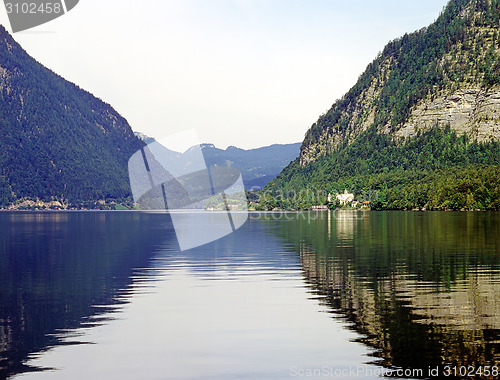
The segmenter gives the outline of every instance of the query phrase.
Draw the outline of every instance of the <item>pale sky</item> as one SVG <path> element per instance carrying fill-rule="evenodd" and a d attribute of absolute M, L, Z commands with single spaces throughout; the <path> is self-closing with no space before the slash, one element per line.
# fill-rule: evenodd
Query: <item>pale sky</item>
<path fill-rule="evenodd" d="M 79 4 L 65 15 L 49 23 L 13 35 L 25 50 L 42 64 L 111 105 L 128 120 L 133 129 L 158 138 L 195 128 L 200 140 L 224 148 L 231 144 L 246 149 L 278 143 L 301 142 L 308 128 L 339 98 L 353 86 L 361 73 L 390 40 L 426 26 L 435 20 L 448 1 L 443 0 L 143 0 L 80 0 Z M 5 8 L 0 5 L 0 23 L 11 31 Z"/>

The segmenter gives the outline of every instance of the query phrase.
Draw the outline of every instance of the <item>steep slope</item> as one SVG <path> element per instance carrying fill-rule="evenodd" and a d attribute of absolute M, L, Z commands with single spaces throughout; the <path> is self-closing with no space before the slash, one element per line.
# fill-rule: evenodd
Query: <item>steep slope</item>
<path fill-rule="evenodd" d="M 354 141 L 357 136 L 371 127 L 396 139 L 412 136 L 434 127 L 438 123 L 443 126 L 449 124 L 452 130 L 460 134 L 465 133 L 473 140 L 484 141 L 500 138 L 500 79 L 499 34 L 500 0 L 452 0 L 433 24 L 416 32 L 390 42 L 360 77 L 355 86 L 341 99 L 335 102 L 330 110 L 319 118 L 308 131 L 301 149 L 300 162 L 303 166 Z"/>
<path fill-rule="evenodd" d="M 58 200 L 73 203 L 84 203 L 98 200 L 123 199 L 130 195 L 127 168 L 128 158 L 144 144 L 135 137 L 127 121 L 110 106 L 44 67 L 27 54 L 0 25 L 0 206 L 24 199 Z"/>
<path fill-rule="evenodd" d="M 500 126 L 500 0 L 451 0 L 433 25 L 389 43 L 374 61 L 370 63 L 353 88 L 313 124 L 306 134 L 299 157 L 265 188 L 269 199 L 263 198 L 264 208 L 307 208 L 315 204 L 324 204 L 326 198 L 308 195 L 308 191 L 334 193 L 347 188 L 355 193 L 357 200 L 367 200 L 366 193 L 375 208 L 477 209 L 500 209 Z M 291 191 L 293 198 L 281 199 Z"/>

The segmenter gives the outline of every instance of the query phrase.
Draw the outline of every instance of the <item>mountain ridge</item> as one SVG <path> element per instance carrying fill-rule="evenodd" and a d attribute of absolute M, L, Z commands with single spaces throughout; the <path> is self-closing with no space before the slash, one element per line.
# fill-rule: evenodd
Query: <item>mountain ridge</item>
<path fill-rule="evenodd" d="M 285 167 L 296 158 L 300 151 L 300 143 L 294 143 L 290 144 L 274 144 L 264 147 L 248 149 L 248 150 L 230 146 L 224 150 L 214 147 L 201 148 L 208 166 L 216 165 L 221 166 L 228 165 L 236 167 L 242 174 L 243 181 L 246 189 L 255 189 L 264 187 L 267 183 L 276 177 L 281 171 Z"/>
<path fill-rule="evenodd" d="M 218 148 L 212 143 L 202 143 L 189 148 L 184 152 L 177 152 L 171 151 L 171 160 L 179 160 L 180 165 L 183 160 L 189 160 L 186 156 L 194 148 L 201 148 L 205 161 L 208 166 L 233 166 L 240 170 L 245 187 L 247 189 L 255 190 L 263 187 L 280 173 L 282 169 L 286 166 L 298 156 L 301 143 L 281 144 L 274 144 L 262 147 L 249 149 L 244 149 L 234 146 L 229 146 L 225 149 Z M 148 144 L 156 140 L 140 132 L 134 133 L 145 142 Z M 176 153 L 178 157 L 174 157 Z"/>
<path fill-rule="evenodd" d="M 500 122 L 500 113 L 497 109 L 500 104 L 500 86 L 499 32 L 500 2 L 496 0 L 451 0 L 436 21 L 429 26 L 389 42 L 382 51 L 360 76 L 358 82 L 324 114 L 315 122 L 307 132 L 301 148 L 300 162 L 303 167 L 321 156 L 326 155 L 353 142 L 356 137 L 371 127 L 398 140 L 402 140 L 434 127 L 436 123 L 443 125 L 449 124 L 456 133 L 467 133 L 471 139 L 481 141 L 500 138 L 500 129 L 494 126 Z M 471 55 L 475 56 L 474 61 L 469 60 Z"/>

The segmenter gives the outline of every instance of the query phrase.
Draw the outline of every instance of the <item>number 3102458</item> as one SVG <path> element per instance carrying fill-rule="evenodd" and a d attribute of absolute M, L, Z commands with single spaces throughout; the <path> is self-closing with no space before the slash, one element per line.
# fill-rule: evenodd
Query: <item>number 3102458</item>
<path fill-rule="evenodd" d="M 49 14 L 53 13 L 58 14 L 63 12 L 63 7 L 62 9 L 61 3 L 56 2 L 52 3 L 51 2 L 38 4 L 25 2 L 27 3 L 5 3 L 6 9 L 8 14 L 14 13 L 17 14 L 42 14 L 46 13 Z"/>

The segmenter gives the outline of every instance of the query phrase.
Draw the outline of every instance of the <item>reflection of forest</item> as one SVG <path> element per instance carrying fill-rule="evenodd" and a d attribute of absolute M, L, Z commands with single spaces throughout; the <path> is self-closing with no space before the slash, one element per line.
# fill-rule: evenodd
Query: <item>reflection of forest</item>
<path fill-rule="evenodd" d="M 131 273 L 147 266 L 154 251 L 154 245 L 170 234 L 158 227 L 167 223 L 164 215 L 129 213 L 83 212 L 45 212 L 41 213 L 0 213 L 0 378 L 28 370 L 23 364 L 28 354 L 60 343 L 56 335 L 64 330 L 75 328 L 84 323 L 88 325 L 99 322 L 97 315 L 112 310 L 106 307 L 96 307 L 122 302 L 115 299 L 131 281 Z"/>
<path fill-rule="evenodd" d="M 381 213 L 371 212 L 360 218 L 335 215 L 312 224 L 293 227 L 301 230 L 298 247 L 305 276 L 325 298 L 333 312 L 345 315 L 353 324 L 353 328 L 362 334 L 361 341 L 379 349 L 377 353 L 384 365 L 412 368 L 427 368 L 432 365 L 498 365 L 500 361 L 500 279 L 499 262 L 500 238 L 491 231 L 498 231 L 500 215 L 483 213 Z M 348 238 L 352 244 L 346 244 Z"/>

